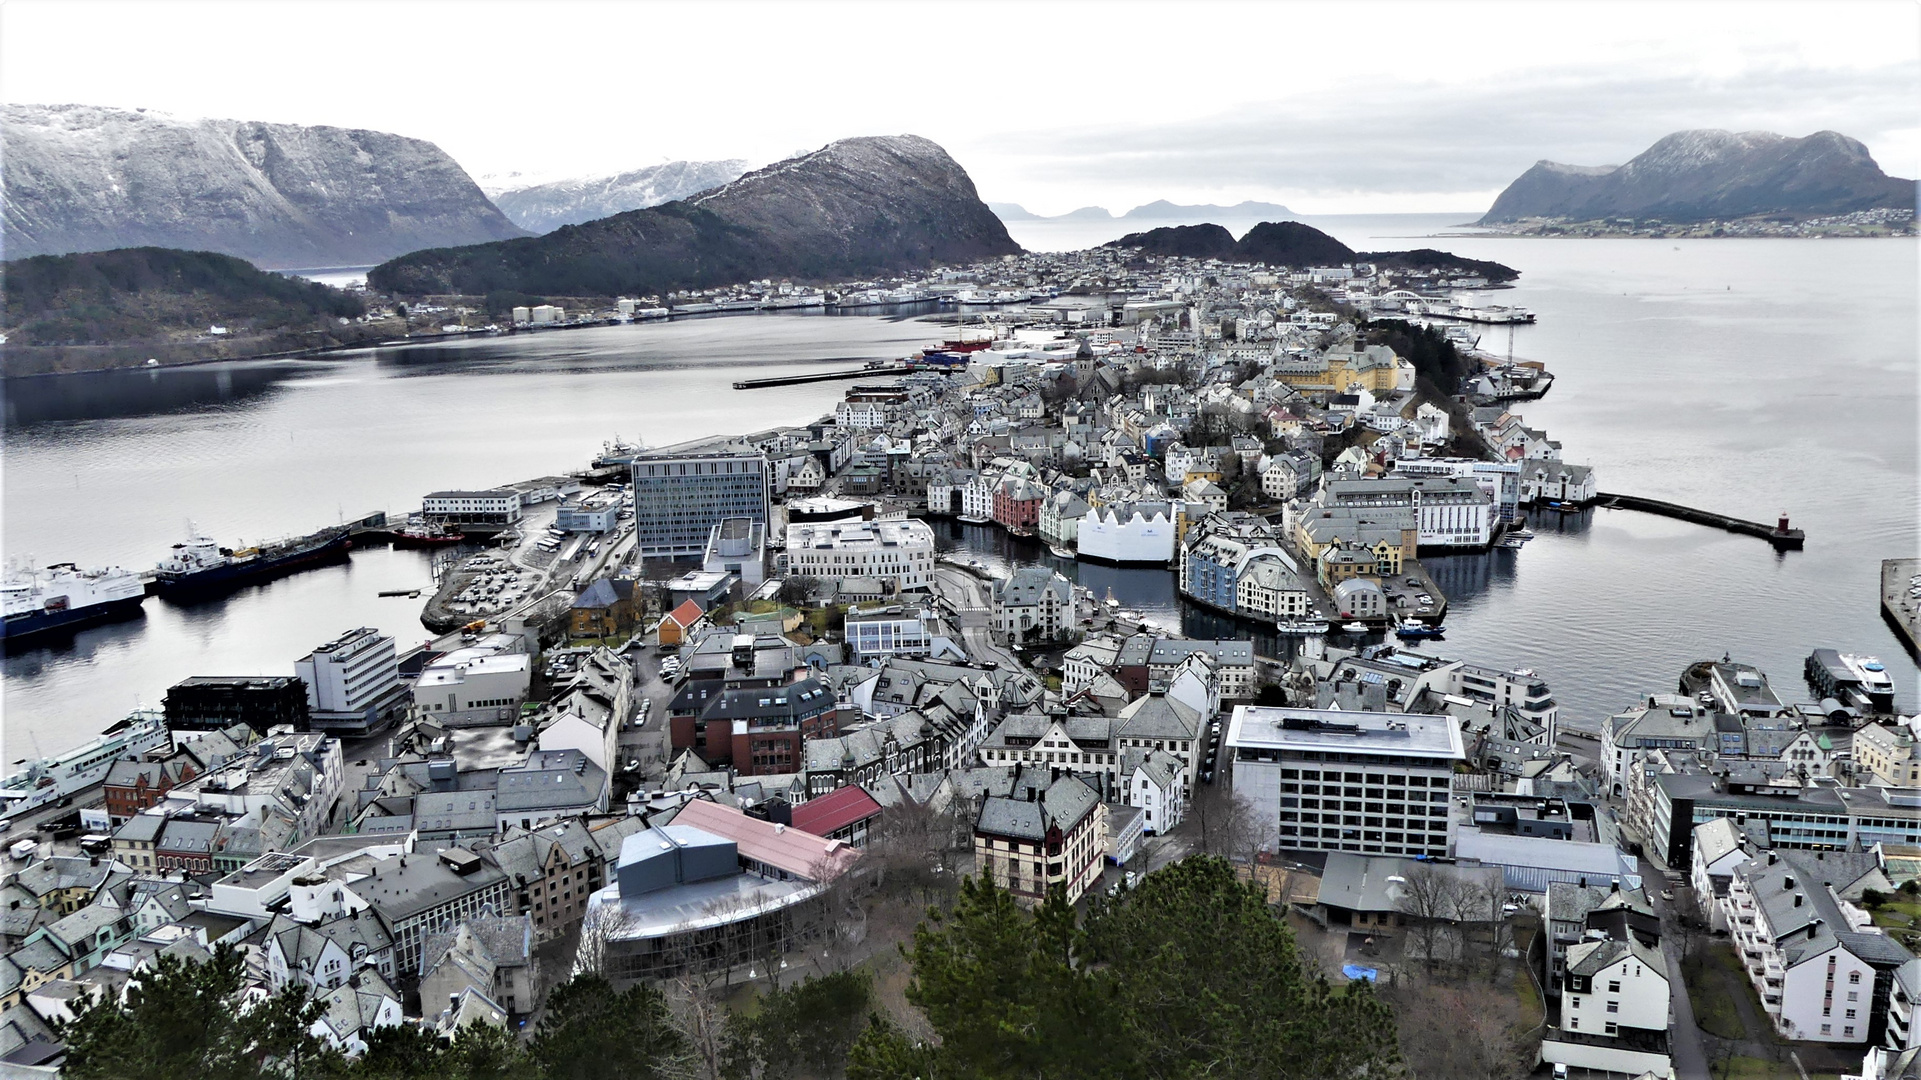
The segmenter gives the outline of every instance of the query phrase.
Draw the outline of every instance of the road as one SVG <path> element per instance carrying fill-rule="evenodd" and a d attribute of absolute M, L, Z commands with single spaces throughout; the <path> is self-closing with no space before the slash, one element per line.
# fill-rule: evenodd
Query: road
<path fill-rule="evenodd" d="M 991 630 L 991 599 L 987 584 L 966 570 L 937 564 L 934 570 L 935 589 L 951 611 L 970 656 L 978 662 L 992 661 L 1004 667 L 1019 669 L 1024 666 L 1018 657 L 995 640 Z"/>
<path fill-rule="evenodd" d="M 1646 859 L 1640 859 L 1639 866 L 1644 888 L 1662 921 L 1662 950 L 1669 969 L 1672 1022 L 1670 1030 L 1670 1053 L 1677 1080 L 1710 1080 L 1709 1065 L 1701 1033 L 1693 1014 L 1691 999 L 1686 986 L 1679 947 L 1681 906 L 1686 900 L 1686 894 L 1678 891 L 1675 902 L 1663 900 L 1660 893 L 1669 888 L 1662 872 Z"/>

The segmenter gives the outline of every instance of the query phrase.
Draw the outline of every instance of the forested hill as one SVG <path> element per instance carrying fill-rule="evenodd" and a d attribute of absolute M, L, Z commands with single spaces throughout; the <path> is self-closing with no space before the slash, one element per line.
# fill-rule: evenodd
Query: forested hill
<path fill-rule="evenodd" d="M 32 257 L 0 264 L 0 287 L 4 287 L 5 374 L 15 375 L 140 365 L 150 358 L 163 362 L 241 356 L 343 343 L 372 335 L 366 325 L 355 321 L 366 310 L 359 296 L 316 283 L 260 270 L 244 260 L 211 252 L 148 247 L 69 255 Z"/>
<path fill-rule="evenodd" d="M 981 202 L 968 174 L 939 146 L 923 138 L 905 135 L 841 140 L 815 152 L 758 169 L 712 192 L 557 230 L 542 237 L 418 252 L 379 265 L 369 274 L 369 286 L 393 293 L 480 295 L 500 291 L 572 296 L 633 295 L 737 283 L 764 277 L 786 277 L 825 282 L 1019 253 L 1002 222 Z"/>

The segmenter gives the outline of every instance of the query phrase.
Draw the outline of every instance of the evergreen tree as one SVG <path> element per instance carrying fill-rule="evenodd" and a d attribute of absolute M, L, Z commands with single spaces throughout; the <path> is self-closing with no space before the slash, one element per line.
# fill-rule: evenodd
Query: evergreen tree
<path fill-rule="evenodd" d="M 867 1024 L 872 1002 L 872 978 L 864 971 L 846 971 L 804 980 L 796 985 L 770 991 L 761 997 L 758 1010 L 753 1016 L 737 1015 L 728 1026 L 723 1065 L 726 1075 L 734 1080 L 779 1080 L 799 1076 L 829 1076 L 839 1074 L 847 1063 L 849 1049 Z"/>
<path fill-rule="evenodd" d="M 617 993 L 605 978 L 588 972 L 575 976 L 552 992 L 537 1034 L 529 1046 L 529 1056 L 547 1080 L 659 1080 L 674 1075 L 688 1052 L 687 1041 L 674 1024 L 663 994 L 645 983 Z"/>
<path fill-rule="evenodd" d="M 1256 886 L 1240 881 L 1228 861 L 1196 856 L 1155 873 L 1111 904 L 1096 900 L 1082 922 L 1057 892 L 1031 915 L 989 880 L 969 878 L 952 913 L 929 915 L 906 954 L 914 972 L 907 999 L 922 1010 L 940 1038 L 938 1047 L 916 1046 L 899 1031 L 876 1021 L 860 1036 L 850 1056 L 849 1077 L 1079 1078 L 1248 1077 L 1278 1079 L 1393 1077 L 1401 1071 L 1392 1014 L 1364 983 L 1337 990 L 1305 970 L 1289 930 Z"/>
<path fill-rule="evenodd" d="M 273 997 L 244 1005 L 240 999 L 246 962 L 238 950 L 224 944 L 204 963 L 165 954 L 155 957 L 154 966 L 130 981 L 123 999 L 100 993 L 77 1000 L 71 1019 L 54 1025 L 68 1049 L 62 1075 L 77 1080 L 141 1077 L 145 1080 L 250 1080 L 257 1077 L 310 1078 L 338 1070 L 339 1056 L 309 1033 L 324 1008 L 305 987 L 295 983 Z"/>

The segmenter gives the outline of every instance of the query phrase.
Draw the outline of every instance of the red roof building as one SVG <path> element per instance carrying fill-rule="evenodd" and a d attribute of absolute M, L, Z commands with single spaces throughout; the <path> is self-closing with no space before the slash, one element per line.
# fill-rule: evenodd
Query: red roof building
<path fill-rule="evenodd" d="M 660 620 L 657 630 L 658 643 L 662 645 L 680 645 L 684 640 L 687 632 L 704 618 L 704 612 L 694 600 L 689 599 L 683 602 Z"/>
<path fill-rule="evenodd" d="M 866 845 L 869 832 L 882 814 L 882 806 L 860 786 L 851 784 L 792 808 L 792 821 L 795 828 L 826 838 L 843 840 L 853 847 L 860 848 Z"/>

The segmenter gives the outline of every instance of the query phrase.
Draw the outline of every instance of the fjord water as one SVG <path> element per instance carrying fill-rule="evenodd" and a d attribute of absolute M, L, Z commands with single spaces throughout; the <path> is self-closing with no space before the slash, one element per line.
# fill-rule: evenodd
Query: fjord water
<path fill-rule="evenodd" d="M 1762 541 L 1623 511 L 1536 515 L 1527 548 L 1428 560 L 1451 602 L 1446 640 L 1421 646 L 1427 652 L 1536 669 L 1552 685 L 1570 723 L 1587 727 L 1646 693 L 1670 690 L 1686 662 L 1725 653 L 1768 670 L 1786 698 L 1802 698 L 1801 659 L 1818 645 L 1878 654 L 1896 675 L 1905 709 L 1916 708 L 1917 669 L 1877 613 L 1878 560 L 1917 551 L 1917 245 L 1912 241 L 1431 239 L 1470 214 L 1314 220 L 1357 250 L 1436 246 L 1523 269 L 1520 285 L 1494 298 L 1534 308 L 1542 322 L 1514 332 L 1515 356 L 1547 362 L 1558 380 L 1550 396 L 1516 408 L 1564 445 L 1566 460 L 1595 465 L 1604 490 L 1660 497 L 1764 521 L 1785 509 L 1809 535 L 1807 551 L 1777 555 Z M 312 361 L 241 364 L 13 381 L 7 383 L 3 542 L 9 555 L 144 567 L 181 536 L 188 518 L 223 541 L 296 533 L 377 509 L 406 511 L 429 489 L 481 486 L 578 468 L 614 434 L 661 443 L 809 420 L 831 409 L 845 382 L 736 393 L 728 384 L 749 373 L 833 368 L 902 355 L 938 336 L 938 328 L 911 320 L 788 315 L 704 319 L 388 349 Z M 377 598 L 377 591 L 427 583 L 426 555 L 378 549 L 356 553 L 349 565 L 306 573 L 192 609 L 149 600 L 143 620 L 81 632 L 71 644 L 6 657 L 4 760 L 73 745 L 189 674 L 290 674 L 293 660 L 340 629 L 373 624 L 409 645 L 423 638 L 416 601 Z M 1161 624 L 1211 636 L 1258 630 L 1180 605 L 1169 573 L 1065 565 L 1073 577 Z M 942 532 L 990 565 L 1055 560 L 1041 546 L 958 524 Z M 1483 345 L 1505 353 L 1507 332 L 1483 327 Z M 1035 249 L 1061 246 L 1015 231 Z"/>

